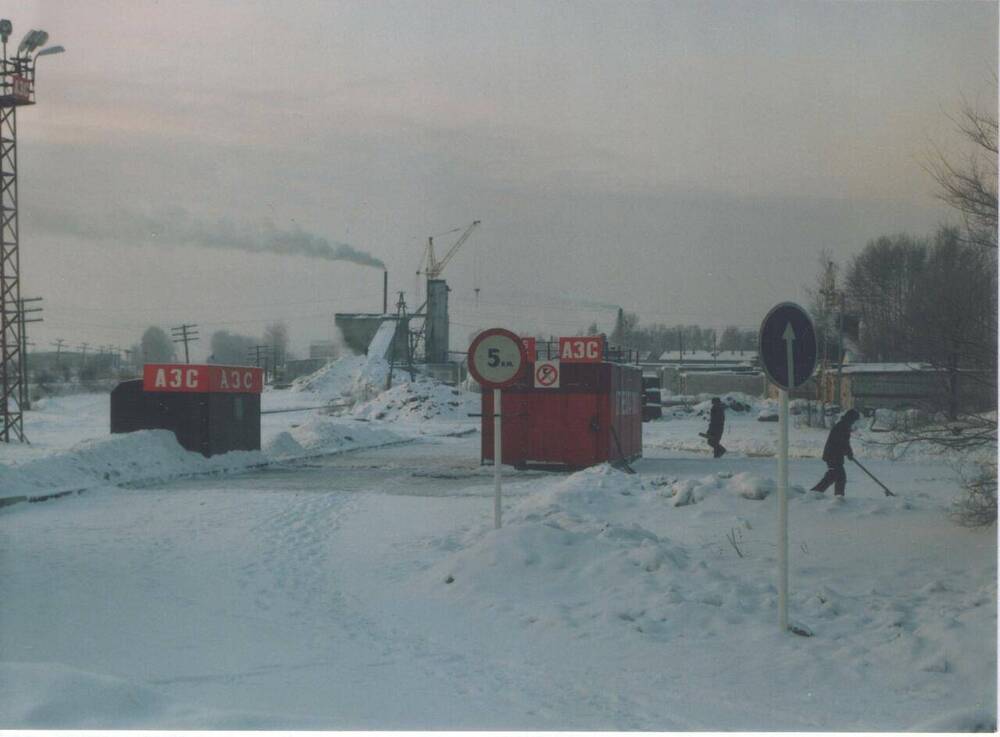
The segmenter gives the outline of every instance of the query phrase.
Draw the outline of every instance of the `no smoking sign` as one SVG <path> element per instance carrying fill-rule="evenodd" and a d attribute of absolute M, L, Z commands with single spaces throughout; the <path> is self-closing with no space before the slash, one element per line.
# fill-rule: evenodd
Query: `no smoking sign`
<path fill-rule="evenodd" d="M 536 361 L 534 368 L 534 388 L 559 388 L 560 382 L 560 369 L 559 360 Z"/>

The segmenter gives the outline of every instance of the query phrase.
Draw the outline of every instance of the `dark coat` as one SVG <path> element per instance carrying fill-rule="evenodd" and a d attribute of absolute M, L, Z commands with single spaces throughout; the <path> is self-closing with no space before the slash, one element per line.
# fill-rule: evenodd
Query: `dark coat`
<path fill-rule="evenodd" d="M 843 466 L 845 456 L 853 460 L 853 451 L 850 444 L 850 438 L 851 426 L 858 417 L 856 412 L 848 411 L 831 429 L 824 447 L 822 458 L 827 464 Z"/>
<path fill-rule="evenodd" d="M 713 404 L 711 408 L 709 426 L 706 435 L 721 438 L 724 427 L 725 414 L 723 405 L 720 403 L 718 404 Z"/>

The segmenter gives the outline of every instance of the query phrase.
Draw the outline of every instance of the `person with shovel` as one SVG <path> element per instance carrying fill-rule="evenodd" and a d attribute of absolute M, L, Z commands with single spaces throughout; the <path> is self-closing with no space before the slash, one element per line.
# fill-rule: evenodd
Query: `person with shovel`
<path fill-rule="evenodd" d="M 828 467 L 827 474 L 810 490 L 824 492 L 831 484 L 835 484 L 835 496 L 844 496 L 845 492 L 847 479 L 844 464 L 845 457 L 853 461 L 853 453 L 850 443 L 850 435 L 853 424 L 861 417 L 856 409 L 849 409 L 831 429 L 824 447 L 822 458 Z"/>

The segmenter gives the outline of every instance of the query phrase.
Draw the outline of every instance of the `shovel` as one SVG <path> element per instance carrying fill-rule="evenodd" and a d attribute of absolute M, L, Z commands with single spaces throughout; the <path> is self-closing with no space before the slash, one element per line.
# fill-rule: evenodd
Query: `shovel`
<path fill-rule="evenodd" d="M 866 468 L 859 462 L 855 459 L 852 458 L 851 460 L 884 490 L 886 496 L 897 496 L 878 479 Z"/>

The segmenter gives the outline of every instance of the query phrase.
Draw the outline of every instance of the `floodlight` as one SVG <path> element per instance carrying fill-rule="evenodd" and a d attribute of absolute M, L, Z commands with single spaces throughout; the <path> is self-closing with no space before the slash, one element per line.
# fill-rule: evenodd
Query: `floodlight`
<path fill-rule="evenodd" d="M 18 54 L 22 53 L 28 46 L 29 42 L 33 37 L 35 32 L 33 29 L 28 31 L 22 39 L 18 47 Z"/>
<path fill-rule="evenodd" d="M 18 48 L 18 55 L 29 54 L 37 48 L 44 46 L 48 39 L 48 35 L 46 31 L 33 29 L 28 32 L 22 40 Z"/>

